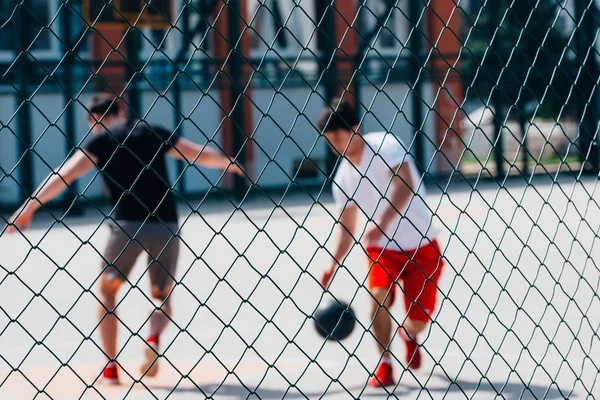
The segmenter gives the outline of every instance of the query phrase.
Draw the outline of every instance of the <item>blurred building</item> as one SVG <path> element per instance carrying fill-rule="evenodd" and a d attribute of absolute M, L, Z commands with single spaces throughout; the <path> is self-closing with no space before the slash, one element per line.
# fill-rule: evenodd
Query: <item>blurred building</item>
<path fill-rule="evenodd" d="M 367 131 L 387 130 L 401 137 L 423 167 L 435 175 L 449 172 L 461 151 L 459 106 L 464 92 L 455 71 L 460 44 L 458 37 L 460 13 L 454 12 L 454 3 L 443 0 L 420 1 L 362 0 L 335 0 L 335 11 L 329 7 L 330 1 L 312 0 L 239 0 L 239 15 L 232 18 L 221 0 L 192 1 L 182 10 L 183 0 L 173 0 L 171 25 L 142 26 L 134 42 L 126 25 L 102 24 L 85 25 L 85 4 L 73 0 L 67 5 L 58 0 L 28 0 L 19 9 L 13 1 L 0 0 L 0 69 L 3 73 L 0 88 L 0 205 L 13 204 L 64 160 L 72 145 L 78 145 L 88 132 L 84 105 L 94 90 L 111 90 L 128 101 L 135 116 L 181 130 L 184 136 L 218 145 L 232 155 L 236 153 L 235 129 L 229 116 L 233 104 L 231 87 L 235 82 L 243 84 L 243 105 L 244 157 L 258 184 L 265 188 L 285 188 L 291 184 L 320 185 L 331 173 L 326 143 L 318 137 L 313 123 L 328 98 L 342 94 L 355 100 L 365 117 L 360 129 Z M 229 189 L 233 183 L 216 172 L 174 164 L 173 180 L 178 179 L 177 189 L 187 195 L 203 193 L 216 185 Z M 242 34 L 239 46 L 243 61 L 241 76 L 230 79 L 230 22 L 237 20 Z M 76 188 L 90 197 L 101 196 L 102 188 L 97 179 Z M 142 74 L 132 79 L 134 70 Z"/>

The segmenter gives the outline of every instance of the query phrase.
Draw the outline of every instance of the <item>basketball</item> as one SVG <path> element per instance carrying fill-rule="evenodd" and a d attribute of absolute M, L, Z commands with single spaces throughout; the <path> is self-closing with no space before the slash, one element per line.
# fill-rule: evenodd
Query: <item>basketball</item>
<path fill-rule="evenodd" d="M 356 322 L 355 314 L 349 304 L 343 301 L 335 300 L 331 300 L 319 306 L 313 317 L 314 321 L 315 327 L 319 335 L 329 340 L 339 341 L 345 339 L 351 334 L 355 326 Z"/>

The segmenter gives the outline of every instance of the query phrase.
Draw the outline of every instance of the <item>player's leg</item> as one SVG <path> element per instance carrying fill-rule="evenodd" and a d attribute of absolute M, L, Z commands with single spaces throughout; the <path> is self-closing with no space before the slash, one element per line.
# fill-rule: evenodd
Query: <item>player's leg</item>
<path fill-rule="evenodd" d="M 434 242 L 421 247 L 413 256 L 413 260 L 407 267 L 403 275 L 403 284 L 404 299 L 408 317 L 398 331 L 400 337 L 404 340 L 406 352 L 405 357 L 406 365 L 412 369 L 419 369 L 423 360 L 420 349 L 419 334 L 427 328 L 436 305 L 437 295 L 437 286 L 443 265 L 438 245 Z"/>
<path fill-rule="evenodd" d="M 370 292 L 373 299 L 371 313 L 373 324 L 373 334 L 376 340 L 376 344 L 383 359 L 387 359 L 389 356 L 389 349 L 392 333 L 392 322 L 391 317 L 388 311 L 392 304 L 392 296 L 390 292 L 390 287 L 375 287 L 370 289 Z"/>
<path fill-rule="evenodd" d="M 119 288 L 130 272 L 141 251 L 139 244 L 131 240 L 129 235 L 124 232 L 125 226 L 121 223 L 121 227 L 111 225 L 110 236 L 104 254 L 104 258 L 109 264 L 105 266 L 100 279 L 99 305 L 98 309 L 99 329 L 103 349 L 109 361 L 103 372 L 103 378 L 105 382 L 114 384 L 118 383 L 118 374 L 115 359 L 117 355 L 117 339 L 118 321 L 116 315 L 116 298 Z"/>
<path fill-rule="evenodd" d="M 421 367 L 422 359 L 422 355 L 419 346 L 419 341 L 418 334 L 426 328 L 429 322 L 421 321 L 414 319 L 409 316 L 398 331 L 399 335 L 403 340 L 405 345 L 405 362 L 407 367 L 411 369 L 418 369 Z M 405 302 L 407 309 L 410 307 L 411 301 L 406 299 Z"/>
<path fill-rule="evenodd" d="M 430 321 L 424 321 L 413 319 L 407 319 L 404 323 L 402 327 L 405 334 L 409 337 L 415 337 L 427 327 Z"/>
<path fill-rule="evenodd" d="M 390 344 L 392 337 L 392 320 L 389 310 L 393 303 L 395 290 L 394 285 L 399 272 L 397 264 L 390 261 L 385 252 L 382 253 L 381 249 L 367 249 L 369 265 L 368 280 L 369 290 L 373 299 L 372 308 L 373 333 L 380 356 L 380 362 L 374 375 L 369 381 L 369 386 L 386 386 L 395 384 L 393 373 L 391 356 L 390 351 Z"/>
<path fill-rule="evenodd" d="M 120 279 L 110 279 L 104 273 L 100 279 L 100 294 L 99 292 L 100 303 L 98 309 L 99 329 L 101 340 L 103 350 L 110 362 L 105 369 L 104 374 L 104 378 L 111 383 L 118 383 L 118 378 L 114 361 L 117 354 L 117 328 L 118 322 L 116 316 L 116 296 L 122 282 Z"/>
<path fill-rule="evenodd" d="M 179 251 L 179 238 L 173 234 L 179 229 L 175 223 L 165 226 L 158 224 L 154 224 L 144 231 L 145 235 L 151 233 L 144 242 L 148 245 L 150 266 L 148 271 L 151 285 L 151 296 L 155 306 L 150 319 L 150 331 L 146 341 L 145 360 L 141 367 L 141 373 L 148 377 L 155 376 L 158 371 L 158 364 L 157 359 L 159 352 L 160 336 L 168 324 L 171 313 L 171 296 L 177 264 Z"/>

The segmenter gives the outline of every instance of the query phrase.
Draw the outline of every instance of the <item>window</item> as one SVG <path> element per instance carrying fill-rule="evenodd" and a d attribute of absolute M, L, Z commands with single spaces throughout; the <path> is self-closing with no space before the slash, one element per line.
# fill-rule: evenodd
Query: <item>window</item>
<path fill-rule="evenodd" d="M 250 21 L 251 46 L 255 54 L 262 54 L 267 48 L 272 48 L 279 52 L 290 54 L 296 54 L 303 49 L 308 48 L 312 49 L 316 48 L 316 39 L 311 40 L 315 26 L 315 7 L 314 0 L 247 0 L 247 16 Z"/>
<path fill-rule="evenodd" d="M 9 51 L 14 47 L 14 43 L 12 37 L 10 36 L 14 36 L 13 30 L 16 25 L 11 17 L 14 8 L 16 7 L 14 3 L 8 0 L 0 0 L 0 52 L 5 52 Z"/>
<path fill-rule="evenodd" d="M 26 44 L 32 43 L 32 50 L 36 50 L 47 51 L 52 50 L 53 34 L 44 26 L 48 26 L 58 8 L 52 6 L 53 1 L 41 0 L 32 0 L 26 3 L 27 9 L 25 16 L 28 25 L 31 29 L 30 34 L 27 40 L 32 41 Z"/>
<path fill-rule="evenodd" d="M 247 15 L 249 20 L 251 21 L 249 25 L 250 29 L 250 44 L 252 51 L 257 53 L 258 51 L 266 49 L 270 43 L 270 39 L 272 39 L 272 32 L 271 34 L 272 27 L 268 25 L 273 16 L 265 1 L 255 0 L 250 0 L 248 3 L 248 11 Z"/>
<path fill-rule="evenodd" d="M 408 36 L 410 25 L 408 18 L 408 11 L 405 6 L 408 3 L 395 0 L 361 0 L 361 7 L 360 16 L 363 35 L 367 35 L 374 30 L 379 30 L 377 38 L 374 43 L 371 43 L 377 51 L 384 55 L 396 53 L 405 46 Z"/>
<path fill-rule="evenodd" d="M 33 54 L 37 57 L 53 56 L 58 57 L 58 40 L 52 31 L 59 33 L 59 27 L 58 20 L 53 21 L 58 10 L 58 0 L 31 0 L 24 2 L 22 12 L 19 12 L 16 2 L 8 0 L 0 0 L 0 23 L 4 25 L 0 34 L 0 52 L 7 52 L 4 54 L 11 54 L 15 51 L 20 51 L 21 48 L 30 48 Z M 28 27 L 23 38 L 19 29 L 23 26 Z"/>
<path fill-rule="evenodd" d="M 183 20 L 197 11 L 191 4 L 183 0 L 174 0 L 170 2 L 163 0 L 162 7 L 173 7 L 168 15 L 166 12 L 155 13 L 155 20 L 161 22 L 156 25 L 148 25 L 140 24 L 138 27 L 141 34 L 139 38 L 140 42 L 139 60 L 142 64 L 146 64 L 144 68 L 144 81 L 156 88 L 167 88 L 175 76 L 174 64 L 181 49 L 192 47 L 183 32 L 183 27 L 188 23 Z M 143 13 L 148 14 L 152 9 L 146 8 Z M 186 7 L 182 14 L 182 7 Z"/>
<path fill-rule="evenodd" d="M 317 52 L 317 34 L 314 35 L 316 15 L 315 0 L 247 0 L 247 17 L 249 21 L 249 30 L 251 49 L 251 57 L 258 61 L 265 59 L 277 65 L 279 69 L 289 69 L 283 59 L 291 66 L 299 59 L 296 69 L 308 72 L 314 72 L 316 68 L 315 59 Z"/>
<path fill-rule="evenodd" d="M 173 0 L 173 6 L 174 10 L 171 10 L 171 15 L 158 14 L 150 8 L 144 8 L 144 15 L 149 14 L 152 10 L 156 15 L 156 19 L 163 23 L 165 19 L 170 19 L 169 26 L 153 27 L 140 25 L 139 28 L 142 33 L 141 42 L 141 50 L 140 54 L 142 59 L 146 60 L 154 53 L 154 57 L 163 59 L 163 53 L 169 57 L 173 57 L 181 47 L 184 38 L 182 34 L 182 18 L 178 18 L 183 2 L 182 0 Z M 171 4 L 168 4 L 163 0 L 163 7 L 167 7 Z"/>

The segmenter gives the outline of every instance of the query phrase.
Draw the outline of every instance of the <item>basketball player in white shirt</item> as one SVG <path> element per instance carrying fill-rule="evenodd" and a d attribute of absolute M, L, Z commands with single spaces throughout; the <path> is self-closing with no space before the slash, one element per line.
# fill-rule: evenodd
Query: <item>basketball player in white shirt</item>
<path fill-rule="evenodd" d="M 427 327 L 436 304 L 437 286 L 443 264 L 441 251 L 435 237 L 436 233 L 432 225 L 432 214 L 425 201 L 425 191 L 411 155 L 407 153 L 401 141 L 393 133 L 382 132 L 362 134 L 358 131 L 359 117 L 351 103 L 335 100 L 330 107 L 324 109 L 316 126 L 326 137 L 332 150 L 341 158 L 333 185 L 333 193 L 336 204 L 342 211 L 337 226 L 337 241 L 330 266 L 324 271 L 321 280 L 323 287 L 327 288 L 335 272 L 355 242 L 354 236 L 359 214 L 364 216 L 369 220 L 360 242 L 367 256 L 368 268 L 368 287 L 374 301 L 372 309 L 373 331 L 381 357 L 376 371 L 369 380 L 369 385 L 377 387 L 395 385 L 390 352 L 393 327 L 389 312 L 397 293 L 403 298 L 407 313 L 402 319 L 398 332 L 405 344 L 405 361 L 407 368 L 416 369 L 421 366 L 421 351 L 417 335 Z"/>

